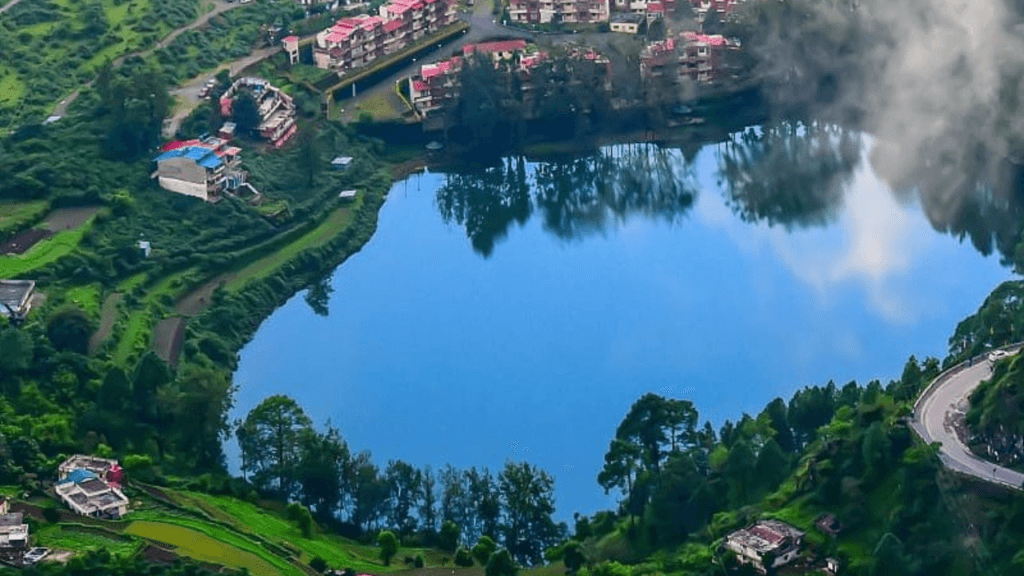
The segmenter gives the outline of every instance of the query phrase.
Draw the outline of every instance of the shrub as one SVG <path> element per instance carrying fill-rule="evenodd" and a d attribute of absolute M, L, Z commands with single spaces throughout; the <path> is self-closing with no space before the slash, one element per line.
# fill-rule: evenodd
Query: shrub
<path fill-rule="evenodd" d="M 473 558 L 471 554 L 467 549 L 460 547 L 456 552 L 454 562 L 457 566 L 464 567 L 471 567 L 473 564 Z"/>
<path fill-rule="evenodd" d="M 43 516 L 46 521 L 50 523 L 57 523 L 60 519 L 60 512 L 55 508 L 48 507 L 43 509 Z"/>
<path fill-rule="evenodd" d="M 418 553 L 415 557 L 414 562 L 414 566 L 417 568 L 423 568 L 424 566 L 424 559 L 422 555 Z"/>
<path fill-rule="evenodd" d="M 322 573 L 326 570 L 328 566 L 326 560 L 320 556 L 316 556 L 309 561 L 309 566 L 318 572 Z"/>

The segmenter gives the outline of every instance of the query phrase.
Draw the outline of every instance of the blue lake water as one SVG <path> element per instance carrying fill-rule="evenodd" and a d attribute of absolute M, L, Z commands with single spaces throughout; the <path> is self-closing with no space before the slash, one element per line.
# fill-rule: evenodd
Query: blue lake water
<path fill-rule="evenodd" d="M 486 206 L 480 219 L 502 213 L 497 232 L 476 243 L 467 238 L 467 229 L 489 229 L 476 218 L 443 218 L 439 205 L 451 215 L 453 200 L 438 197 L 446 175 L 425 173 L 394 185 L 380 215 L 378 230 L 366 247 L 334 272 L 328 317 L 315 315 L 300 293 L 274 313 L 242 352 L 233 417 L 241 417 L 268 395 L 282 393 L 294 397 L 318 425 L 330 419 L 355 450 L 369 449 L 380 467 L 392 458 L 418 465 L 500 468 L 506 460 L 528 460 L 555 475 L 559 520 L 615 505 L 595 481 L 610 439 L 632 402 L 647 391 L 690 399 L 716 427 L 807 385 L 897 378 L 909 355 L 943 357 L 956 322 L 975 310 L 995 285 L 1012 276 L 994 257 L 983 257 L 967 242 L 934 231 L 915 202 L 897 201 L 864 160 L 841 181 L 841 200 L 821 221 L 787 226 L 743 221 L 726 201 L 720 180 L 723 147 L 709 145 L 689 164 L 676 151 L 669 164 L 697 193 L 690 208 L 615 210 L 592 203 L 561 212 L 538 199 Z"/>

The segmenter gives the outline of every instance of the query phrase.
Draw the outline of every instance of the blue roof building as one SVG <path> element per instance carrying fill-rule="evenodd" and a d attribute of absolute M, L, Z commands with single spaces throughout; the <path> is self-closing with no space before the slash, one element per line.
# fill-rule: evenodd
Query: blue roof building
<path fill-rule="evenodd" d="M 75 469 L 57 483 L 59 484 L 76 483 L 76 484 L 84 482 L 90 479 L 97 479 L 98 477 L 96 474 L 88 470 L 82 469 Z"/>
<path fill-rule="evenodd" d="M 194 140 L 170 143 L 164 147 L 164 151 L 154 158 L 157 165 L 156 177 L 158 177 L 160 186 L 171 191 L 200 198 L 207 201 L 216 201 L 229 180 L 234 181 L 245 180 L 240 168 L 240 148 L 228 146 L 225 140 L 217 138 L 208 138 L 204 140 Z"/>

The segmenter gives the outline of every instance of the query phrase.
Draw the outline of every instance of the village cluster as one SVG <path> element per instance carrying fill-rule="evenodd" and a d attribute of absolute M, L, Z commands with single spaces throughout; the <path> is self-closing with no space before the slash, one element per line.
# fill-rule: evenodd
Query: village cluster
<path fill-rule="evenodd" d="M 121 490 L 125 477 L 124 471 L 116 460 L 75 454 L 60 464 L 57 470 L 58 481 L 52 486 L 51 493 L 74 514 L 104 519 L 120 519 L 128 513 L 129 500 Z M 13 503 L 9 498 L 0 495 L 0 563 L 19 567 L 31 564 L 43 558 L 49 550 L 29 547 L 30 537 L 29 525 L 25 521 L 25 516 L 39 511 L 39 506 Z"/>

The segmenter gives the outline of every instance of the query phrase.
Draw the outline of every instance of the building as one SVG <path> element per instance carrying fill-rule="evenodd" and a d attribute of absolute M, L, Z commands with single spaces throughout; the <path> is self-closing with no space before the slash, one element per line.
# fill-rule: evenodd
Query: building
<path fill-rule="evenodd" d="M 261 137 L 275 147 L 281 147 L 295 134 L 297 127 L 295 120 L 296 110 L 292 97 L 263 79 L 254 77 L 243 77 L 236 80 L 220 99 L 221 115 L 226 118 L 231 117 L 234 99 L 242 92 L 249 93 L 256 103 L 260 120 L 257 129 Z"/>
<path fill-rule="evenodd" d="M 299 49 L 299 45 L 300 37 L 293 35 L 289 35 L 282 39 L 283 47 L 289 58 L 289 64 L 292 65 L 299 63 L 300 56 Z"/>
<path fill-rule="evenodd" d="M 313 51 L 314 64 L 319 68 L 343 72 L 365 66 L 380 57 L 400 51 L 416 41 L 435 33 L 456 21 L 457 0 L 393 0 L 379 8 L 379 15 L 364 15 L 343 18 L 316 35 Z M 296 39 L 294 44 L 295 62 L 298 58 L 298 47 Z M 286 37 L 285 46 L 291 58 L 292 50 Z"/>
<path fill-rule="evenodd" d="M 28 525 L 24 522 L 22 513 L 10 513 L 6 500 L 0 507 L 0 549 L 11 548 L 24 548 L 28 546 L 29 530 Z"/>
<path fill-rule="evenodd" d="M 568 67 L 574 82 L 587 82 L 600 89 L 611 89 L 611 61 L 592 49 L 574 48 L 567 52 L 568 61 L 553 61 L 547 53 L 538 51 L 526 52 L 527 44 L 522 40 L 507 41 L 485 43 L 463 46 L 463 56 L 478 54 L 490 55 L 493 65 L 519 75 L 518 85 L 523 94 L 523 102 L 528 109 L 531 102 L 544 96 L 531 72 L 535 67 L 544 62 Z M 408 79 L 411 104 L 421 116 L 425 117 L 455 103 L 458 99 L 460 86 L 460 72 L 467 59 L 454 57 L 446 61 L 421 66 L 420 73 Z"/>
<path fill-rule="evenodd" d="M 339 193 L 339 199 L 350 201 L 352 201 L 356 199 L 358 191 L 354 189 L 347 189 L 349 190 L 344 190 Z"/>
<path fill-rule="evenodd" d="M 525 24 L 576 23 L 591 23 L 608 22 L 610 15 L 609 0 L 509 0 L 508 8 L 509 16 L 512 22 Z"/>
<path fill-rule="evenodd" d="M 714 11 L 724 18 L 736 13 L 740 4 L 745 0 L 690 0 L 694 8 L 698 22 L 704 22 L 709 11 Z"/>
<path fill-rule="evenodd" d="M 35 288 L 35 282 L 30 280 L 0 280 L 0 315 L 15 321 L 23 320 L 30 311 Z"/>
<path fill-rule="evenodd" d="M 634 14 L 616 14 L 611 17 L 610 24 L 610 30 L 614 32 L 630 34 L 637 34 L 645 17 Z"/>
<path fill-rule="evenodd" d="M 162 188 L 178 193 L 199 198 L 205 201 L 218 201 L 222 193 L 234 189 L 245 180 L 245 172 L 241 170 L 240 148 L 228 146 L 222 138 L 208 138 L 204 140 L 193 140 L 172 142 L 161 148 L 162 153 L 153 159 L 158 167 L 153 174 Z"/>
<path fill-rule="evenodd" d="M 724 56 L 727 51 L 737 47 L 721 35 L 708 35 L 687 31 L 681 33 L 678 37 L 648 44 L 642 52 L 640 58 L 641 73 L 644 80 L 668 76 L 674 81 L 686 79 L 703 84 L 712 83 L 722 77 Z"/>
<path fill-rule="evenodd" d="M 526 41 L 521 39 L 513 40 L 480 43 L 476 44 L 467 44 L 463 46 L 463 56 L 467 58 L 474 54 L 490 56 L 495 63 L 507 60 L 511 60 L 516 54 L 525 50 L 527 46 Z"/>
<path fill-rule="evenodd" d="M 148 258 L 151 254 L 152 247 L 150 241 L 144 241 L 140 240 L 138 243 L 138 248 L 143 252 L 143 257 Z"/>
<path fill-rule="evenodd" d="M 120 486 L 124 479 L 123 471 L 116 460 L 80 455 L 74 455 L 64 462 L 58 467 L 58 475 L 60 479 L 55 488 L 57 494 L 63 502 L 78 514 L 96 517 L 119 518 L 127 514 L 129 501 L 121 491 Z"/>
<path fill-rule="evenodd" d="M 119 488 L 105 482 L 97 477 L 94 473 L 83 470 L 77 470 L 58 483 L 55 488 L 57 494 L 63 502 L 78 514 L 87 516 L 118 519 L 126 515 L 129 501 Z"/>
<path fill-rule="evenodd" d="M 67 477 L 74 471 L 80 469 L 89 471 L 101 478 L 106 478 L 108 473 L 113 470 L 121 470 L 117 460 L 85 455 L 73 455 L 58 466 L 58 477 L 62 479 Z"/>
<path fill-rule="evenodd" d="M 761 574 L 766 572 L 763 562 L 764 557 L 769 554 L 773 555 L 774 559 L 772 566 L 777 567 L 790 563 L 799 556 L 804 532 L 778 520 L 761 520 L 746 528 L 730 533 L 726 538 L 725 547 L 735 552 L 741 562 L 752 564 Z"/>
<path fill-rule="evenodd" d="M 409 78 L 409 84 L 410 102 L 420 115 L 425 116 L 454 102 L 458 95 L 459 81 L 458 74 L 461 69 L 462 59 L 457 57 L 445 61 L 421 66 L 420 74 Z"/>
<path fill-rule="evenodd" d="M 348 170 L 351 166 L 353 161 L 352 157 L 343 156 L 339 156 L 334 158 L 331 162 L 331 166 L 334 170 L 343 171 Z"/>

